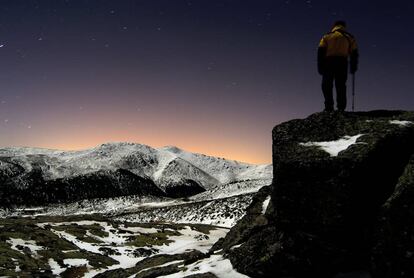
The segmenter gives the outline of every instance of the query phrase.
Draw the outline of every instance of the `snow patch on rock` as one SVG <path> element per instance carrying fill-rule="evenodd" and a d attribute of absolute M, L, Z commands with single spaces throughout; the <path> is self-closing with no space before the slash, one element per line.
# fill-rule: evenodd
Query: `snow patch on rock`
<path fill-rule="evenodd" d="M 301 146 L 309 147 L 313 147 L 316 146 L 330 154 L 333 157 L 338 156 L 339 152 L 343 151 L 347 149 L 352 145 L 356 143 L 358 138 L 359 138 L 364 135 L 362 134 L 357 134 L 359 135 L 351 136 L 345 136 L 337 140 L 333 141 L 316 142 L 312 142 L 300 143 Z"/>
<path fill-rule="evenodd" d="M 262 212 L 260 213 L 265 214 L 271 199 L 271 196 L 268 196 L 265 200 L 262 205 Z"/>

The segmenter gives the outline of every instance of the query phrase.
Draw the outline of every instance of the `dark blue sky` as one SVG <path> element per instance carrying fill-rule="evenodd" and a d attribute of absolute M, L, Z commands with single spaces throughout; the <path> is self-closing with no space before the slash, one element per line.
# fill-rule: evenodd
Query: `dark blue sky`
<path fill-rule="evenodd" d="M 329 31 L 334 20 L 345 19 L 360 45 L 360 70 L 357 74 L 357 97 L 356 106 L 358 110 L 384 109 L 413 109 L 414 43 L 413 31 L 414 23 L 414 5 L 412 1 L 281 1 L 149 0 L 145 1 L 69 0 L 0 0 L 0 86 L 0 146 L 35 146 L 70 149 L 85 148 L 109 141 L 130 141 L 159 146 L 171 144 L 193 151 L 200 152 L 253 162 L 271 162 L 271 128 L 278 123 L 322 110 L 323 100 L 320 90 L 320 77 L 316 71 L 316 49 L 321 36 Z"/>

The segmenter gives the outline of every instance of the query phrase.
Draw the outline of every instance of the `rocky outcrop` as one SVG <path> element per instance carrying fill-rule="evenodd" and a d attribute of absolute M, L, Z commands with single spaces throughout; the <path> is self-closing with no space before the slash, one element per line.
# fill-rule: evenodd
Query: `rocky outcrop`
<path fill-rule="evenodd" d="M 399 180 L 394 192 L 381 208 L 380 213 L 375 228 L 374 245 L 372 259 L 374 274 L 379 277 L 414 277 L 414 182 L 414 156 L 412 156 L 410 161 Z"/>
<path fill-rule="evenodd" d="M 271 193 L 271 189 L 268 185 L 260 189 L 253 198 L 250 205 L 247 209 L 246 214 L 242 219 L 237 222 L 237 227 L 230 230 L 226 237 L 221 239 L 214 245 L 210 251 L 210 253 L 218 252 L 221 250 L 226 252 L 230 250 L 236 246 L 248 240 L 250 235 L 256 230 L 257 231 L 268 225 L 268 220 L 263 211 L 263 204 L 265 200 L 269 197 Z M 268 207 L 267 210 L 271 210 L 273 208 Z"/>
<path fill-rule="evenodd" d="M 362 113 L 317 113 L 303 120 L 294 120 L 276 126 L 273 131 L 273 155 L 274 179 L 269 192 L 271 196 L 270 204 L 266 206 L 265 193 L 258 195 L 257 201 L 253 202 L 246 216 L 233 228 L 225 239 L 216 244 L 215 249 L 223 249 L 237 270 L 252 277 L 339 277 L 344 273 L 362 272 L 375 277 L 412 277 L 414 265 L 413 246 L 414 187 L 413 180 L 413 163 L 410 159 L 414 152 L 414 113 L 399 111 L 375 111 Z M 261 203 L 266 210 L 264 214 L 259 213 Z"/>

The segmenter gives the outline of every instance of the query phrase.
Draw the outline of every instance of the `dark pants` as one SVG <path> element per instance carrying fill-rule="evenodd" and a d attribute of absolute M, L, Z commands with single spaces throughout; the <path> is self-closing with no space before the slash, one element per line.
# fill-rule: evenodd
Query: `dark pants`
<path fill-rule="evenodd" d="M 335 84 L 337 96 L 337 106 L 338 110 L 344 111 L 346 107 L 346 85 L 348 73 L 348 59 L 345 57 L 326 57 L 324 63 L 323 77 L 322 84 L 322 90 L 324 95 L 325 101 L 325 110 L 332 111 L 334 107 L 333 92 L 333 86 L 335 80 Z"/>

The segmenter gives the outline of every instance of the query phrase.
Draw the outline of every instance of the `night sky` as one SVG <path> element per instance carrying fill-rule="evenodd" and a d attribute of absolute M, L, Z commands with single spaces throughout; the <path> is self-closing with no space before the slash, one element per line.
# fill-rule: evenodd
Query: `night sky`
<path fill-rule="evenodd" d="M 271 131 L 274 125 L 287 120 L 306 116 L 323 109 L 323 99 L 320 87 L 320 77 L 316 70 L 316 51 L 321 36 L 330 30 L 334 20 L 343 19 L 348 22 L 348 30 L 356 36 L 360 51 L 360 69 L 357 75 L 357 97 L 356 106 L 358 110 L 386 109 L 414 109 L 414 4 L 413 0 L 377 1 L 331 1 L 189 0 L 66 0 L 0 0 L 0 146 L 31 146 L 64 149 L 82 149 L 113 141 L 137 142 L 153 146 L 175 145 L 186 150 L 255 163 L 271 163 Z"/>

